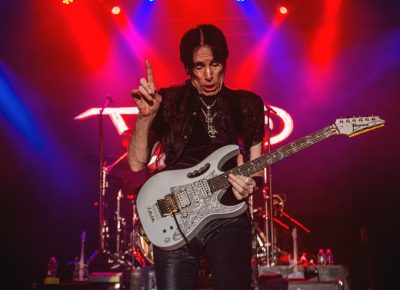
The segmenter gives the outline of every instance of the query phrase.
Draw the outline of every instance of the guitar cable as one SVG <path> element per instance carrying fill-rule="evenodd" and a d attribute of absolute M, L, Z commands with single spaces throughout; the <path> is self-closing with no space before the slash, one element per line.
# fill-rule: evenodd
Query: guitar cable
<path fill-rule="evenodd" d="M 191 248 L 189 244 L 189 242 L 187 238 L 184 234 L 179 225 L 178 221 L 174 212 L 173 213 L 172 212 L 174 219 L 177 226 L 177 228 L 184 240 L 189 250 L 191 250 Z"/>

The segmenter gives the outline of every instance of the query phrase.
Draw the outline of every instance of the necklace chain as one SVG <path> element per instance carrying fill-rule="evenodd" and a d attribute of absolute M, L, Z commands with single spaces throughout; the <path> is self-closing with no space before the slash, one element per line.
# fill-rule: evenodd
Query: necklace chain
<path fill-rule="evenodd" d="M 214 101 L 211 105 L 207 105 L 202 98 L 203 97 L 199 97 L 199 98 L 204 105 L 207 109 L 211 109 L 211 106 L 212 108 L 215 104 L 216 102 L 216 98 Z"/>
<path fill-rule="evenodd" d="M 213 121 L 217 114 L 216 111 L 212 116 L 211 112 L 211 108 L 216 104 L 216 99 L 211 105 L 207 105 L 201 97 L 199 97 L 204 106 L 206 107 L 207 111 L 206 113 L 202 107 L 201 109 L 203 114 L 205 118 L 205 122 L 207 123 L 208 136 L 209 134 L 210 138 L 215 138 L 218 133 L 213 123 Z"/>

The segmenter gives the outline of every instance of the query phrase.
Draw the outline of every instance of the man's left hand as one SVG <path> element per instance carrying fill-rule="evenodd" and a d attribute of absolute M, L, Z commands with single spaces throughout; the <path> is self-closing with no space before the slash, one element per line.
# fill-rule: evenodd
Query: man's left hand
<path fill-rule="evenodd" d="M 241 200 L 246 198 L 254 192 L 256 186 L 256 182 L 253 178 L 240 175 L 237 175 L 229 174 L 228 180 L 232 186 L 232 190 L 235 196 L 238 200 Z"/>

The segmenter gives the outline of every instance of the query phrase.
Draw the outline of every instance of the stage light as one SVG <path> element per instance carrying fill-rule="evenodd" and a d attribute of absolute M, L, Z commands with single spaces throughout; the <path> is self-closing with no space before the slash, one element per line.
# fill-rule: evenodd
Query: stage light
<path fill-rule="evenodd" d="M 245 0 L 235 0 L 238 2 L 245 2 Z"/>
<path fill-rule="evenodd" d="M 106 11 L 108 11 L 113 15 L 118 15 L 123 11 L 123 7 L 121 7 L 121 0 L 98 0 L 102 5 Z"/>
<path fill-rule="evenodd" d="M 147 0 L 150 2 L 155 2 L 155 0 Z"/>
<path fill-rule="evenodd" d="M 287 7 L 285 6 L 279 6 L 279 12 L 281 15 L 285 15 L 289 13 L 287 12 L 289 12 Z"/>
<path fill-rule="evenodd" d="M 121 10 L 121 8 L 117 5 L 115 6 L 113 6 L 111 10 L 111 13 L 114 15 L 116 15 L 120 14 Z"/>
<path fill-rule="evenodd" d="M 62 0 L 62 3 L 68 5 L 73 3 L 73 0 Z"/>

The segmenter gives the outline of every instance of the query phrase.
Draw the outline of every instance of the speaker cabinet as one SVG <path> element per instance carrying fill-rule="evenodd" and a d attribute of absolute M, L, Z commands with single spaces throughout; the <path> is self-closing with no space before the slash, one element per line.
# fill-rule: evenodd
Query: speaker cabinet
<path fill-rule="evenodd" d="M 289 281 L 288 288 L 288 290 L 342 290 L 344 289 L 344 285 L 342 281 L 340 280 L 336 280 L 338 281 Z"/>

